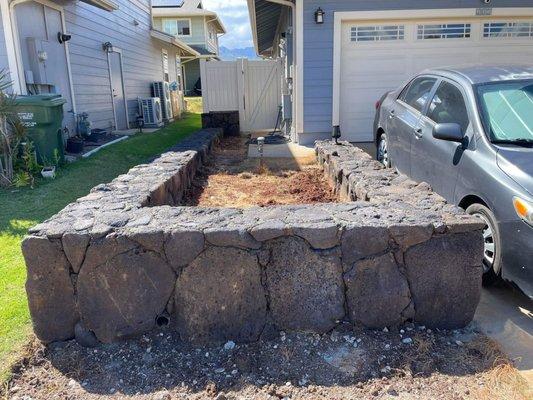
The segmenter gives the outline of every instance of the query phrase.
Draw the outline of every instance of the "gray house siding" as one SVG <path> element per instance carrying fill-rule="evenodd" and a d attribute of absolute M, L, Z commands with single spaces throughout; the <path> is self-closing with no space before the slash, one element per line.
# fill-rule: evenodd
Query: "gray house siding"
<path fill-rule="evenodd" d="M 304 103 L 303 130 L 305 134 L 301 139 L 301 143 L 308 144 L 319 138 L 329 137 L 332 129 L 333 57 L 333 33 L 334 27 L 333 16 L 335 11 L 363 11 L 406 9 L 475 8 L 483 6 L 481 0 L 398 0 L 304 0 Z M 490 7 L 531 7 L 533 4 L 531 0 L 494 0 L 490 3 Z M 320 7 L 326 12 L 324 25 L 317 25 L 314 21 L 314 12 Z"/>
<path fill-rule="evenodd" d="M 0 24 L 0 70 L 5 70 L 6 72 L 9 68 L 9 64 L 8 60 L 6 44 L 4 31 L 3 26 L 4 25 Z M 0 23 L 2 20 L 2 13 L 0 9 Z"/>
<path fill-rule="evenodd" d="M 150 34 L 151 27 L 150 4 L 149 0 L 115 0 L 119 6 L 119 10 L 108 12 L 82 2 L 70 2 L 63 8 L 67 31 L 73 37 L 69 42 L 69 53 L 75 103 L 77 113 L 87 112 L 94 128 L 110 129 L 114 123 L 110 77 L 106 53 L 101 46 L 108 41 L 115 47 L 122 49 L 123 74 L 130 126 L 134 127 L 138 110 L 138 97 L 151 97 L 151 82 L 163 80 L 162 48 L 168 51 L 170 82 L 176 80 L 176 70 L 175 61 L 177 48 L 152 38 Z M 9 68 L 5 47 L 5 38 L 0 24 L 0 68 Z"/>
<path fill-rule="evenodd" d="M 130 124 L 134 124 L 138 110 L 137 97 L 151 97 L 151 82 L 163 79 L 162 49 L 166 48 L 169 55 L 169 66 L 170 80 L 174 81 L 176 77 L 174 62 L 176 53 L 173 48 L 150 37 L 150 15 L 149 0 L 132 2 L 123 0 L 119 4 L 119 10 L 107 12 L 83 3 L 76 3 L 65 7 L 65 17 L 68 31 L 73 37 L 69 43 L 71 65 L 76 103 L 78 112 L 88 112 L 94 126 L 98 128 L 108 128 L 114 123 L 107 56 L 101 46 L 106 42 L 111 42 L 113 46 L 122 49 L 123 72 Z"/>

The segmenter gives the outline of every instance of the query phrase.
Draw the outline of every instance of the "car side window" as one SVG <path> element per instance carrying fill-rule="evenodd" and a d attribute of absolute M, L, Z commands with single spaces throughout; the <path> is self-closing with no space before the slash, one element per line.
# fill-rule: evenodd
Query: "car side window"
<path fill-rule="evenodd" d="M 460 125 L 465 133 L 469 125 L 469 118 L 467 109 L 463 95 L 459 88 L 452 84 L 444 80 L 439 86 L 432 100 L 428 110 L 428 118 L 429 118 L 436 123 L 456 123 Z"/>
<path fill-rule="evenodd" d="M 400 97 L 400 100 L 421 112 L 429 100 L 429 96 L 433 87 L 436 82 L 436 78 L 424 77 L 420 77 L 413 80 L 406 90 L 404 90 Z"/>

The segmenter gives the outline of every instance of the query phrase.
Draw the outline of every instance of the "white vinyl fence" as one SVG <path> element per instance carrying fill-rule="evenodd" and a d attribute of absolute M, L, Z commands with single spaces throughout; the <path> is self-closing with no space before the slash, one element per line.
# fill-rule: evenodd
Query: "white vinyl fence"
<path fill-rule="evenodd" d="M 239 111 L 241 131 L 246 132 L 269 130 L 275 129 L 281 102 L 281 79 L 282 70 L 280 60 L 253 60 L 240 59 L 236 61 L 201 61 L 201 70 L 203 105 L 204 113 L 220 111 Z"/>

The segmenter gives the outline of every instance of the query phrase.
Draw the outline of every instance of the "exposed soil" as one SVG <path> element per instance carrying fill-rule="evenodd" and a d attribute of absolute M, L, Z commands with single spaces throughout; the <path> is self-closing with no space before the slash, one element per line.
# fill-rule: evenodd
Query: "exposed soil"
<path fill-rule="evenodd" d="M 254 206 L 264 206 L 284 204 L 304 204 L 334 202 L 338 200 L 327 180 L 324 176 L 322 168 L 316 164 L 313 160 L 277 159 L 265 158 L 262 163 L 259 159 L 247 158 L 246 138 L 238 137 L 229 137 L 221 140 L 214 150 L 210 159 L 199 173 L 185 200 L 185 205 L 211 207 L 235 207 L 242 208 Z"/>
<path fill-rule="evenodd" d="M 208 347 L 192 346 L 181 341 L 176 334 L 166 329 L 154 332 L 141 338 L 91 349 L 83 348 L 73 341 L 44 347 L 36 344 L 29 358 L 17 368 L 5 394 L 9 398 L 22 400 L 37 399 L 179 399 L 444 399 L 527 399 L 525 383 L 494 344 L 487 338 L 471 330 L 434 332 L 419 326 L 409 325 L 389 332 L 361 330 L 354 331 L 346 324 L 327 334 L 282 334 L 274 340 L 250 344 L 222 344 Z"/>

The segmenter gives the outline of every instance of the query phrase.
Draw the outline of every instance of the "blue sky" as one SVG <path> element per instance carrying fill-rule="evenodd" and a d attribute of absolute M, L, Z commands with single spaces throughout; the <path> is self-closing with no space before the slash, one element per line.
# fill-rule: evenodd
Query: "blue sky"
<path fill-rule="evenodd" d="M 253 47 L 249 17 L 246 0 L 203 0 L 204 8 L 213 11 L 217 12 L 225 25 L 227 33 L 220 37 L 220 45 L 231 49 Z"/>

